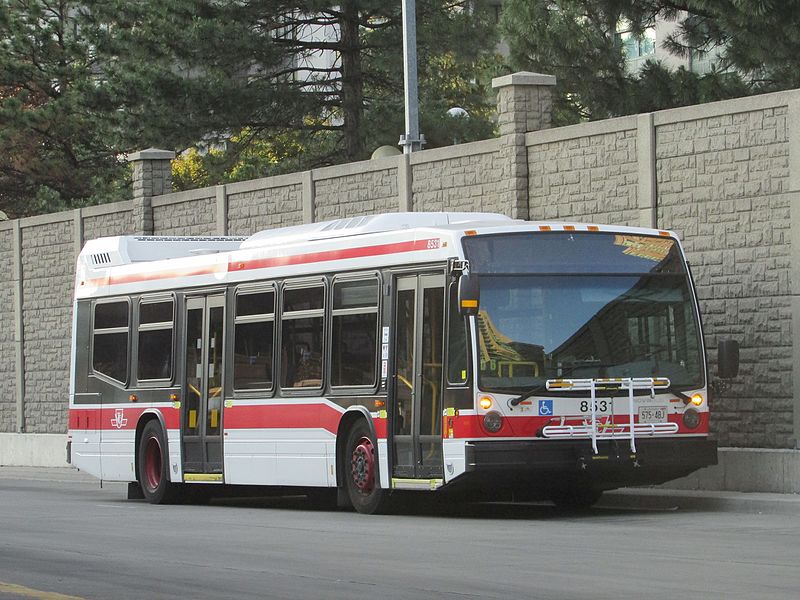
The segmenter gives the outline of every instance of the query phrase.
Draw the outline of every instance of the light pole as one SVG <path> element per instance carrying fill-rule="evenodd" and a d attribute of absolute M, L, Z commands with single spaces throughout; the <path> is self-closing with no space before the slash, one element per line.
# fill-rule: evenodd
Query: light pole
<path fill-rule="evenodd" d="M 403 31 L 404 69 L 405 113 L 405 134 L 400 137 L 399 145 L 403 146 L 403 153 L 408 154 L 421 149 L 425 142 L 424 136 L 419 133 L 419 120 L 417 70 L 416 33 L 416 19 L 415 0 L 402 0 Z"/>

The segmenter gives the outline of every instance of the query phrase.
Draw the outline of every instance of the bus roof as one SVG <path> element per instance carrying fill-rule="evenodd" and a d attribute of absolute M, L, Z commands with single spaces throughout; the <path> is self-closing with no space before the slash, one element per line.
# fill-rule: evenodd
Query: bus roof
<path fill-rule="evenodd" d="M 113 293 L 134 293 L 258 278 L 250 270 L 280 268 L 283 274 L 305 274 L 331 269 L 374 268 L 397 261 L 396 255 L 402 256 L 402 261 L 436 261 L 458 254 L 458 250 L 446 242 L 466 234 L 520 231 L 599 231 L 674 236 L 669 232 L 632 227 L 515 220 L 500 214 L 476 212 L 409 212 L 360 216 L 262 231 L 248 237 L 218 236 L 114 236 L 87 241 L 79 255 L 76 276 L 76 297 L 101 296 Z"/>

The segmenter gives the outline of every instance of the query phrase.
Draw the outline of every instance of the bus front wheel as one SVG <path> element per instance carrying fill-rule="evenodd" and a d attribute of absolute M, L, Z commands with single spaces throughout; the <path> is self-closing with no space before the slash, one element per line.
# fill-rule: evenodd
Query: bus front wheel
<path fill-rule="evenodd" d="M 170 483 L 168 475 L 168 450 L 164 433 L 158 421 L 152 419 L 144 426 L 138 449 L 138 478 L 143 495 L 148 502 L 155 504 L 165 504 L 175 502 L 178 498 L 180 488 L 178 484 Z"/>
<path fill-rule="evenodd" d="M 344 475 L 347 492 L 351 503 L 357 512 L 367 514 L 372 514 L 380 512 L 386 502 L 386 491 L 380 488 L 378 473 L 378 454 L 376 442 L 365 421 L 359 420 L 349 431 L 346 442 L 344 460 Z"/>

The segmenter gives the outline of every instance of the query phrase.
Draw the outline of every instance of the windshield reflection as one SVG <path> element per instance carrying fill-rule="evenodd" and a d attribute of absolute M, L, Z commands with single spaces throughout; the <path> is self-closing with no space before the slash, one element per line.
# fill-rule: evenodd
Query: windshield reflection
<path fill-rule="evenodd" d="M 686 275 L 501 275 L 481 275 L 481 308 L 477 318 L 479 347 L 480 387 L 485 390 L 515 392 L 543 384 L 546 379 L 605 377 L 668 377 L 675 388 L 686 389 L 703 386 L 703 373 L 699 332 Z"/>

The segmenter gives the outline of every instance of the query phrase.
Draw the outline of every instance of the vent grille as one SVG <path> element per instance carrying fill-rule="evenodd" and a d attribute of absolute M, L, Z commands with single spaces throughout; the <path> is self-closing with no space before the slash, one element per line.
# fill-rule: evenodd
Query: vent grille
<path fill-rule="evenodd" d="M 359 216 L 361 217 L 346 218 L 332 221 L 320 229 L 320 231 L 332 231 L 344 229 L 351 229 L 363 226 L 372 220 L 372 216 Z"/>
<path fill-rule="evenodd" d="M 96 266 L 101 265 L 107 265 L 111 263 L 111 256 L 107 251 L 102 253 L 97 253 L 91 255 L 92 264 Z"/>

